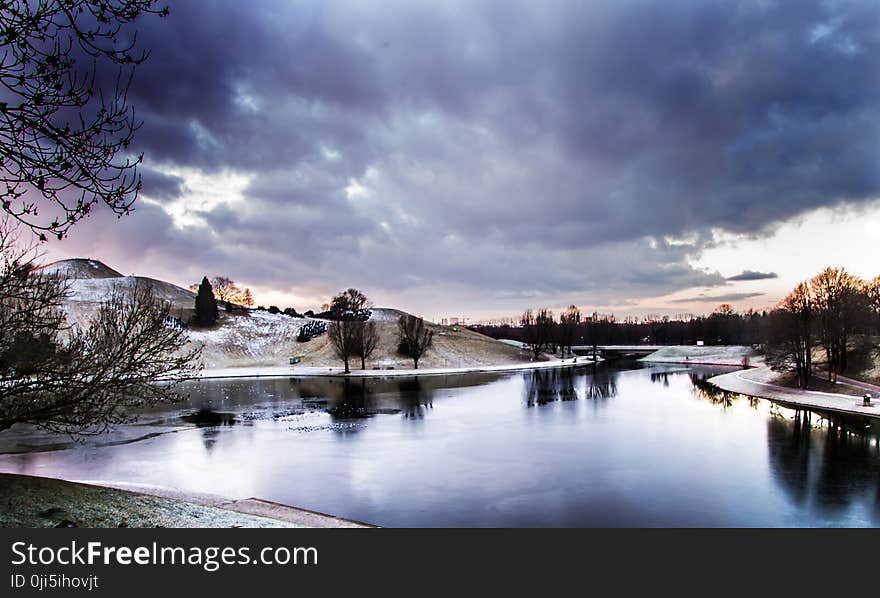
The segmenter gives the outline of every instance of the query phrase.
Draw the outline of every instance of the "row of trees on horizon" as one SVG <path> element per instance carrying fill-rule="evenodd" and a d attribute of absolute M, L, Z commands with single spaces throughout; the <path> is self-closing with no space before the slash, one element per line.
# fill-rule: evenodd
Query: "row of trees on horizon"
<path fill-rule="evenodd" d="M 768 312 L 749 311 L 739 314 L 728 304 L 722 304 L 712 314 L 684 320 L 666 319 L 651 321 L 619 321 L 612 315 L 584 317 L 576 306 L 569 306 L 557 318 L 550 308 L 528 309 L 521 315 L 517 324 L 487 325 L 471 325 L 469 328 L 497 339 L 511 339 L 527 344 L 536 356 L 543 351 L 555 352 L 569 350 L 574 345 L 592 346 L 622 344 L 691 345 L 701 341 L 708 345 L 758 345 L 762 338 L 762 326 Z"/>
<path fill-rule="evenodd" d="M 813 354 L 818 349 L 823 353 L 828 381 L 836 381 L 838 373 L 846 372 L 853 349 L 876 349 L 875 335 L 880 334 L 880 276 L 865 281 L 841 268 L 828 267 L 809 280 L 799 283 L 773 310 L 736 312 L 730 304 L 721 304 L 712 314 L 687 320 L 631 321 L 619 322 L 612 316 L 582 318 L 577 306 L 568 306 L 557 320 L 551 309 L 525 310 L 518 325 L 474 325 L 469 327 L 497 339 L 505 338 L 520 341 L 528 346 L 536 358 L 544 351 L 570 353 L 573 345 L 594 346 L 620 344 L 692 345 L 701 342 L 707 345 L 747 345 L 762 349 L 769 364 L 776 369 L 795 371 L 799 386 L 807 388 L 813 372 Z"/>

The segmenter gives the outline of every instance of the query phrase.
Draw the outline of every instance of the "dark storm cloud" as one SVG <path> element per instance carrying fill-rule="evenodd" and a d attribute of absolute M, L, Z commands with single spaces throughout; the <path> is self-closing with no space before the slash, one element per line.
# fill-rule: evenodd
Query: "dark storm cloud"
<path fill-rule="evenodd" d="M 732 281 L 752 281 L 772 279 L 778 278 L 778 274 L 774 272 L 762 272 L 749 270 L 745 270 L 739 274 L 729 277 L 725 280 Z"/>
<path fill-rule="evenodd" d="M 184 241 L 198 255 L 224 261 L 223 269 L 254 284 L 343 286 L 351 283 L 398 291 L 415 287 L 489 289 L 501 296 L 601 296 L 620 301 L 694 286 L 724 285 L 723 277 L 688 265 L 719 229 L 756 235 L 780 221 L 816 207 L 855 204 L 880 195 L 877 155 L 880 132 L 880 12 L 874 2 L 550 2 L 252 2 L 173 2 L 171 18 L 141 20 L 139 41 L 153 52 L 149 61 L 139 67 L 131 97 L 144 124 L 136 140 L 150 168 L 240 173 L 249 177 L 244 203 L 201 208 L 202 232 Z M 167 200 L 180 194 L 180 181 L 145 172 L 145 195 Z M 363 192 L 345 193 L 353 181 Z"/>
<path fill-rule="evenodd" d="M 142 193 L 146 196 L 156 200 L 169 200 L 179 198 L 185 191 L 184 181 L 181 177 L 166 174 L 152 169 L 148 167 L 143 167 L 140 171 L 142 186 Z"/>
<path fill-rule="evenodd" d="M 764 295 L 764 293 L 756 292 L 745 292 L 741 293 L 731 293 L 709 296 L 705 295 L 701 295 L 673 300 L 669 303 L 683 304 L 684 303 L 707 302 L 731 302 L 740 301 Z"/>

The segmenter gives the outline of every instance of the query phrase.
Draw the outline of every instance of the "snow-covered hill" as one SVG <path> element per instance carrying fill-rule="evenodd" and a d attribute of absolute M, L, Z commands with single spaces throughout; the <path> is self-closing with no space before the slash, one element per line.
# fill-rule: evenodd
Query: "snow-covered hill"
<path fill-rule="evenodd" d="M 287 365 L 290 357 L 301 357 L 303 365 L 339 367 L 340 363 L 326 334 L 302 344 L 296 340 L 299 330 L 311 318 L 299 318 L 259 311 L 237 311 L 229 314 L 221 310 L 219 322 L 208 328 L 191 327 L 188 332 L 191 340 L 202 348 L 202 362 L 206 369 L 218 368 Z M 140 281 L 149 284 L 160 297 L 170 302 L 175 315 L 185 321 L 191 320 L 195 296 L 192 292 L 167 282 L 144 277 L 124 276 L 99 261 L 88 259 L 72 259 L 52 263 L 42 267 L 41 271 L 68 279 L 70 296 L 64 304 L 69 323 L 85 326 L 106 297 L 118 286 L 133 286 Z M 470 330 L 446 328 L 430 324 L 435 333 L 433 346 L 419 363 L 423 368 L 478 366 L 517 363 L 529 358 L 520 350 Z M 374 355 L 366 367 L 412 368 L 412 361 L 397 353 L 397 321 L 405 312 L 388 308 L 375 308 L 371 317 L 380 332 L 380 342 Z M 352 360 L 352 368 L 361 365 Z"/>
<path fill-rule="evenodd" d="M 118 278 L 123 276 L 122 274 L 99 261 L 90 259 L 75 258 L 53 262 L 40 267 L 36 269 L 38 273 L 49 275 L 54 275 L 69 279 L 99 279 Z"/>
<path fill-rule="evenodd" d="M 97 260 L 79 258 L 57 261 L 37 268 L 36 273 L 57 276 L 67 281 L 69 295 L 65 303 L 65 310 L 69 323 L 85 326 L 103 301 L 117 288 L 131 288 L 139 283 L 148 284 L 161 299 L 170 302 L 175 315 L 188 318 L 187 312 L 193 308 L 195 295 L 191 292 L 168 282 L 145 277 L 133 276 L 124 276 L 116 270 Z"/>
<path fill-rule="evenodd" d="M 292 318 L 282 314 L 253 311 L 248 312 L 222 313 L 216 326 L 206 329 L 190 328 L 190 338 L 201 345 L 203 362 L 207 369 L 237 367 L 274 366 L 287 365 L 289 357 L 300 357 L 302 366 L 324 366 L 338 368 L 341 364 L 326 334 L 306 342 L 298 342 L 296 338 L 300 328 L 312 318 Z M 494 340 L 484 335 L 465 329 L 456 330 L 429 324 L 434 331 L 433 345 L 419 363 L 422 368 L 483 366 L 516 363 L 528 360 L 528 355 L 519 349 Z M 375 308 L 371 318 L 376 324 L 380 337 L 380 341 L 373 356 L 367 363 L 368 369 L 374 366 L 412 369 L 412 360 L 398 354 L 397 321 L 405 312 L 396 309 Z M 360 361 L 353 358 L 351 368 L 360 368 Z"/>

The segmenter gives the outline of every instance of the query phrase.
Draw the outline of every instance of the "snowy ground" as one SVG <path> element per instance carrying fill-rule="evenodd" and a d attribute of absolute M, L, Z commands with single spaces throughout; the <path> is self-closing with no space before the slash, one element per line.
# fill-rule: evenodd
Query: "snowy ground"
<path fill-rule="evenodd" d="M 219 324 L 209 329 L 190 328 L 189 333 L 190 340 L 202 348 L 202 360 L 206 368 L 238 366 L 260 366 L 285 364 L 291 356 L 295 355 L 297 343 L 296 338 L 300 328 L 308 319 L 291 318 L 285 315 L 258 311 L 248 313 L 222 314 Z"/>
<path fill-rule="evenodd" d="M 663 363 L 723 365 L 742 365 L 744 357 L 748 357 L 751 364 L 755 364 L 760 358 L 759 353 L 750 347 L 742 346 L 671 346 L 665 347 L 639 360 L 644 362 Z"/>
<path fill-rule="evenodd" d="M 53 479 L 0 473 L 0 527 L 53 527 L 68 522 L 80 527 L 94 528 L 107 527 L 172 527 L 176 528 L 205 527 L 300 527 L 296 523 L 175 499 L 152 496 L 138 493 Z"/>
<path fill-rule="evenodd" d="M 254 311 L 249 313 L 237 312 L 230 314 L 222 313 L 218 324 L 207 330 L 190 329 L 190 339 L 202 347 L 202 359 L 204 367 L 209 370 L 232 368 L 279 368 L 287 372 L 289 358 L 298 356 L 301 360 L 300 368 L 342 368 L 342 362 L 335 354 L 326 334 L 304 343 L 295 340 L 299 331 L 311 318 L 292 318 L 282 314 Z M 528 363 L 530 355 L 522 350 L 466 329 L 429 325 L 434 332 L 432 347 L 420 361 L 420 368 L 430 369 L 445 368 L 471 368 Z M 373 310 L 372 320 L 376 323 L 380 336 L 380 342 L 374 354 L 367 363 L 368 368 L 378 367 L 411 370 L 413 361 L 397 352 L 398 341 L 397 320 L 404 313 L 395 309 L 378 308 Z M 360 367 L 359 360 L 352 360 L 352 369 Z"/>
<path fill-rule="evenodd" d="M 96 279 L 122 277 L 121 273 L 96 260 L 86 259 L 70 259 L 53 262 L 37 268 L 39 272 L 46 275 L 57 276 L 68 279 Z"/>
<path fill-rule="evenodd" d="M 841 384 L 839 393 L 816 391 L 780 386 L 777 382 L 781 376 L 766 366 L 717 376 L 709 379 L 710 383 L 725 391 L 763 398 L 793 406 L 811 409 L 815 409 L 860 415 L 870 417 L 880 417 L 876 398 L 871 406 L 864 405 L 861 397 L 864 393 L 864 389 Z M 846 395 L 844 391 L 852 393 Z"/>

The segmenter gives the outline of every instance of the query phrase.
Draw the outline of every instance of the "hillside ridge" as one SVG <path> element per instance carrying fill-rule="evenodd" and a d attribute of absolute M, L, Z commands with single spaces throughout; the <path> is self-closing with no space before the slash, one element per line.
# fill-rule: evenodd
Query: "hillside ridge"
<path fill-rule="evenodd" d="M 36 272 L 49 275 L 57 275 L 69 279 L 96 279 L 119 278 L 124 276 L 119 272 L 99 260 L 95 260 L 90 258 L 69 258 L 71 259 L 58 260 L 35 268 Z"/>
<path fill-rule="evenodd" d="M 300 328 L 316 318 L 298 318 L 256 310 L 228 312 L 221 310 L 217 323 L 207 328 L 191 326 L 188 331 L 190 340 L 202 348 L 201 362 L 205 369 L 287 365 L 290 357 L 300 357 L 302 365 L 336 367 L 341 365 L 326 334 L 303 343 L 296 341 Z M 76 258 L 52 262 L 37 270 L 68 278 L 70 295 L 66 301 L 64 308 L 70 323 L 85 327 L 114 286 L 135 286 L 139 281 L 147 282 L 158 296 L 171 304 L 172 314 L 187 322 L 191 319 L 195 295 L 190 291 L 165 281 L 139 276 L 124 276 L 99 260 Z M 434 332 L 434 345 L 420 361 L 420 367 L 460 367 L 510 364 L 527 361 L 528 357 L 519 349 L 497 341 L 477 332 L 457 327 L 444 327 L 425 321 Z M 413 361 L 398 353 L 397 320 L 408 313 L 395 308 L 373 308 L 371 319 L 376 323 L 381 339 L 374 356 L 367 363 L 367 367 L 410 369 Z M 352 359 L 352 368 L 360 368 L 360 360 Z"/>

